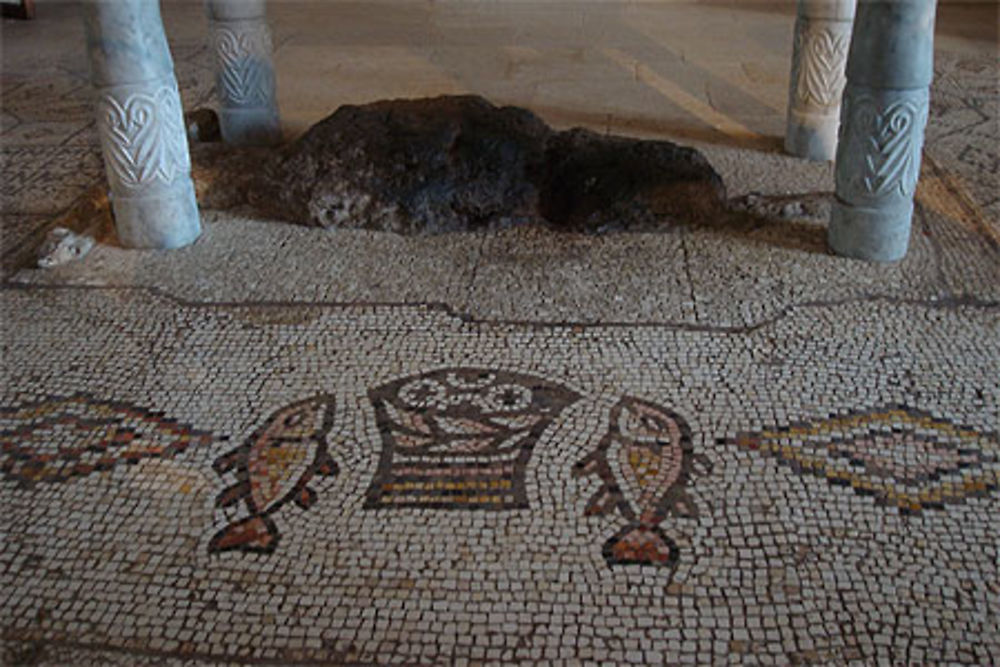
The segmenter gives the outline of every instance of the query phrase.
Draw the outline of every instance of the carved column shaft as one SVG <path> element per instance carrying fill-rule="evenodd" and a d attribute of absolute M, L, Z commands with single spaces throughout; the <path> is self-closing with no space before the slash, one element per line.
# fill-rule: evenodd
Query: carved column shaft
<path fill-rule="evenodd" d="M 170 53 L 160 15 L 158 0 L 86 0 L 83 5 L 92 80 L 98 92 L 97 122 L 119 240 L 126 246 L 142 248 L 175 248 L 192 242 L 200 235 L 200 221 L 190 170 L 190 161 L 181 104 Z"/>
<path fill-rule="evenodd" d="M 276 143 L 281 139 L 280 121 L 276 98 L 271 36 L 267 25 L 265 0 L 207 0 L 212 47 L 216 63 L 216 88 L 220 103 L 220 125 L 224 142 L 240 145 L 264 145 Z"/>
<path fill-rule="evenodd" d="M 838 254 L 870 260 L 895 261 L 905 256 L 909 241 L 914 196 L 919 174 L 929 103 L 929 86 L 933 77 L 933 37 L 936 0 L 860 0 L 847 67 L 847 86 L 843 97 L 841 125 L 836 167 L 836 195 L 828 235 L 830 245 Z"/>
<path fill-rule="evenodd" d="M 818 161 L 834 160 L 837 143 L 841 97 L 846 82 L 845 69 L 855 9 L 855 0 L 799 0 L 798 5 L 789 93 L 785 147 L 790 154 Z"/>

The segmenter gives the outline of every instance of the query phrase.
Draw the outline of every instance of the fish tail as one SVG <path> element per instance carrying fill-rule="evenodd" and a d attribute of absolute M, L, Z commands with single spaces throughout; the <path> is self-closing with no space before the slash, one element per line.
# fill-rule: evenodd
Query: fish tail
<path fill-rule="evenodd" d="M 609 539 L 604 545 L 603 554 L 609 565 L 624 565 L 635 564 L 673 567 L 678 561 L 678 548 L 675 542 L 666 536 L 659 528 L 646 526 L 639 524 L 630 524 Z"/>
<path fill-rule="evenodd" d="M 241 482 L 224 489 L 216 498 L 216 506 L 222 508 L 230 506 L 246 498 L 250 493 L 251 488 L 249 482 Z"/>
<path fill-rule="evenodd" d="M 335 476 L 339 474 L 339 466 L 329 453 L 324 444 L 319 450 L 316 455 L 314 465 L 315 474 L 322 476 Z"/>
<path fill-rule="evenodd" d="M 246 455 L 246 451 L 244 447 L 239 447 L 224 454 L 216 459 L 213 464 L 213 469 L 220 475 L 227 472 L 239 464 L 242 457 Z"/>
<path fill-rule="evenodd" d="M 255 515 L 228 525 L 216 534 L 211 540 L 208 547 L 210 553 L 226 551 L 236 549 L 253 552 L 269 553 L 276 547 L 279 537 L 277 528 L 271 519 L 265 516 L 259 516 Z"/>

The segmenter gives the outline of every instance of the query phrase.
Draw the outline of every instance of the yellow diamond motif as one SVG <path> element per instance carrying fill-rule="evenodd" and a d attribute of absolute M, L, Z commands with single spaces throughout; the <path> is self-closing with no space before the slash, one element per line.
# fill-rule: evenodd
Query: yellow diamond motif
<path fill-rule="evenodd" d="M 851 486 L 857 494 L 874 496 L 880 504 L 898 507 L 902 513 L 914 513 L 926 509 L 943 509 L 946 503 L 959 503 L 970 497 L 986 495 L 1000 487 L 1000 445 L 996 434 L 982 433 L 907 407 L 892 407 L 843 415 L 751 433 L 742 433 L 726 442 L 773 457 L 797 472 L 822 478 L 832 485 Z"/>

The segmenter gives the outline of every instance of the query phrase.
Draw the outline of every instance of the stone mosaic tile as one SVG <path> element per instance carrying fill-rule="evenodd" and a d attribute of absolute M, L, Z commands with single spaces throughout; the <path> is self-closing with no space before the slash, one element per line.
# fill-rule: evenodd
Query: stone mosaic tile
<path fill-rule="evenodd" d="M 44 145 L 61 145 L 69 142 L 92 122 L 88 117 L 69 121 L 54 121 L 21 123 L 9 129 L 6 129 L 0 137 L 0 142 L 5 147 Z"/>
<path fill-rule="evenodd" d="M 683 234 L 612 234 L 598 238 L 534 228 L 518 228 L 485 237 L 467 291 L 454 306 L 476 317 L 517 320 L 572 321 L 634 321 L 668 319 L 695 320 L 689 279 L 684 270 Z M 505 290 L 495 290 L 497 284 L 504 284 Z"/>
<path fill-rule="evenodd" d="M 377 473 L 367 493 L 366 508 L 421 507 L 440 509 L 528 509 L 525 483 L 526 468 L 538 439 L 560 412 L 579 397 L 575 392 L 537 377 L 485 369 L 455 367 L 400 380 L 369 391 L 384 442 Z"/>
<path fill-rule="evenodd" d="M 898 406 L 785 426 L 756 433 L 740 434 L 732 443 L 774 457 L 797 472 L 814 475 L 836 485 L 849 486 L 859 494 L 874 496 L 879 503 L 896 507 L 903 512 L 918 512 L 925 508 L 943 509 L 945 504 L 959 502 L 970 497 L 992 493 L 1000 486 L 1000 444 L 995 435 L 957 426 L 906 406 Z"/>
<path fill-rule="evenodd" d="M 99 244 L 84 260 L 49 271 L 22 271 L 12 279 L 27 284 L 137 285 L 161 289 L 180 298 L 209 302 L 270 301 L 443 304 L 466 317 L 495 321 L 647 324 L 678 323 L 698 327 L 742 329 L 755 327 L 791 309 L 822 303 L 870 299 L 992 302 L 1000 297 L 998 250 L 992 250 L 977 230 L 960 228 L 939 212 L 918 207 L 911 250 L 905 261 L 891 265 L 846 261 L 825 251 L 822 226 L 804 221 L 683 230 L 676 234 L 613 234 L 593 239 L 526 227 L 489 236 L 448 235 L 410 238 L 359 231 L 330 233 L 209 213 L 203 215 L 203 237 L 193 245 L 170 254 L 130 251 Z M 204 270 L 224 266 L 226 271 Z"/>
<path fill-rule="evenodd" d="M 35 78 L 23 83 L 9 94 L 5 91 L 2 102 L 2 109 L 28 124 L 53 122 L 62 123 L 77 121 L 90 121 L 93 115 L 92 91 L 86 82 L 61 72 L 40 72 Z"/>
<path fill-rule="evenodd" d="M 112 403 L 93 399 L 83 394 L 64 398 L 52 397 L 42 401 L 13 407 L 0 405 L 0 471 L 6 478 L 27 486 L 41 482 L 61 482 L 98 471 L 110 469 L 120 463 L 135 463 L 146 457 L 173 457 L 191 445 L 208 445 L 212 439 L 209 434 L 196 431 L 163 415 L 125 403 Z"/>
<path fill-rule="evenodd" d="M 6 533 L 0 553 L 0 628 L 6 648 L 53 664 L 151 660 L 296 663 L 421 663 L 587 661 L 621 663 L 988 662 L 1000 649 L 998 562 L 1000 492 L 995 486 L 1000 365 L 995 305 L 878 300 L 799 307 L 750 330 L 696 330 L 681 326 L 591 326 L 485 322 L 455 317 L 441 307 L 366 304 L 198 304 L 138 289 L 8 288 L 0 291 L 0 331 L 5 351 L 0 396 L 5 415 L 35 414 L 44 400 L 87 392 L 83 405 L 122 406 L 205 435 L 172 456 L 152 456 L 56 482 L 0 481 Z M 516 469 L 451 477 L 455 483 L 525 481 L 517 507 L 441 506 L 440 496 L 466 491 L 434 485 L 429 502 L 371 504 L 373 488 L 394 498 L 412 489 L 372 486 L 388 474 L 424 484 L 438 480 L 410 459 L 433 458 L 454 473 L 465 448 L 495 456 L 531 449 Z M 50 452 L 69 451 L 86 422 L 80 418 L 12 438 Z M 93 434 L 109 433 L 108 424 L 95 420 Z M 922 511 L 899 511 L 914 498 Z"/>
<path fill-rule="evenodd" d="M 596 450 L 574 465 L 576 474 L 598 474 L 603 484 L 587 504 L 586 515 L 604 514 L 616 510 L 630 523 L 605 543 L 602 552 L 609 565 L 675 565 L 678 558 L 677 547 L 657 526 L 669 515 L 698 518 L 697 507 L 683 489 L 690 477 L 696 460 L 707 473 L 712 467 L 706 456 L 694 456 L 690 429 L 683 417 L 653 403 L 626 396 L 610 412 L 608 433 L 601 439 Z"/>
<path fill-rule="evenodd" d="M 1000 84 L 998 83 L 996 59 L 941 52 L 935 57 L 935 78 L 931 98 L 931 119 L 928 125 L 925 152 L 952 175 L 954 186 L 971 199 L 981 221 L 992 229 L 993 238 L 1000 240 L 1000 217 L 997 206 L 1000 199 Z"/>
<path fill-rule="evenodd" d="M 68 207 L 90 187 L 103 178 L 103 167 L 99 148 L 95 146 L 68 145 L 54 146 L 31 145 L 27 146 L 0 148 L 4 165 L 12 167 L 0 188 L 4 213 L 28 215 L 56 214 Z"/>

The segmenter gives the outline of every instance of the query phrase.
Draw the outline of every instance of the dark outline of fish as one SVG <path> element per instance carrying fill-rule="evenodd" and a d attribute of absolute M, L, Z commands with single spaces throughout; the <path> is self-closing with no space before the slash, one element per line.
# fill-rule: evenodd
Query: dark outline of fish
<path fill-rule="evenodd" d="M 260 427 L 241 445 L 217 458 L 212 467 L 221 476 L 236 468 L 237 481 L 220 492 L 216 500 L 216 506 L 223 509 L 243 500 L 250 515 L 229 523 L 213 536 L 208 545 L 209 553 L 217 553 L 236 549 L 249 552 L 272 553 L 280 540 L 278 528 L 271 516 L 290 500 L 303 509 L 308 509 L 316 502 L 316 492 L 307 485 L 315 475 L 336 476 L 339 472 L 339 467 L 329 454 L 326 436 L 334 425 L 334 399 L 331 395 L 321 394 L 283 406 L 272 412 Z M 306 436 L 316 448 L 312 461 L 301 474 L 298 480 L 284 495 L 268 501 L 263 508 L 258 508 L 253 497 L 250 470 L 250 457 L 255 447 L 263 444 L 269 430 L 278 419 L 290 417 L 289 412 L 297 413 L 310 404 L 323 411 L 320 429 Z M 287 439 L 277 439 L 277 444 L 290 444 L 301 440 L 303 436 Z"/>
<path fill-rule="evenodd" d="M 596 474 L 602 481 L 601 487 L 588 499 L 585 516 L 604 515 L 617 510 L 629 523 L 609 538 L 602 547 L 602 554 L 609 566 L 620 565 L 661 565 L 674 568 L 679 560 L 679 551 L 675 542 L 660 529 L 659 524 L 670 515 L 687 518 L 698 518 L 698 509 L 685 489 L 692 476 L 696 462 L 707 474 L 714 467 L 705 455 L 694 454 L 691 429 L 684 418 L 677 413 L 653 402 L 625 395 L 610 409 L 608 430 L 594 450 L 574 465 L 572 475 L 577 476 Z M 626 446 L 628 437 L 620 432 L 619 423 L 622 412 L 634 404 L 661 414 L 676 424 L 680 433 L 680 441 L 677 445 L 681 453 L 680 469 L 675 479 L 648 508 L 633 508 L 633 502 L 626 498 L 607 459 L 609 449 L 616 440 Z M 669 549 L 670 557 L 668 561 L 634 560 L 617 559 L 613 553 L 615 546 L 631 536 L 639 540 L 645 535 L 651 535 Z M 672 446 L 672 443 L 657 442 L 660 447 Z"/>

